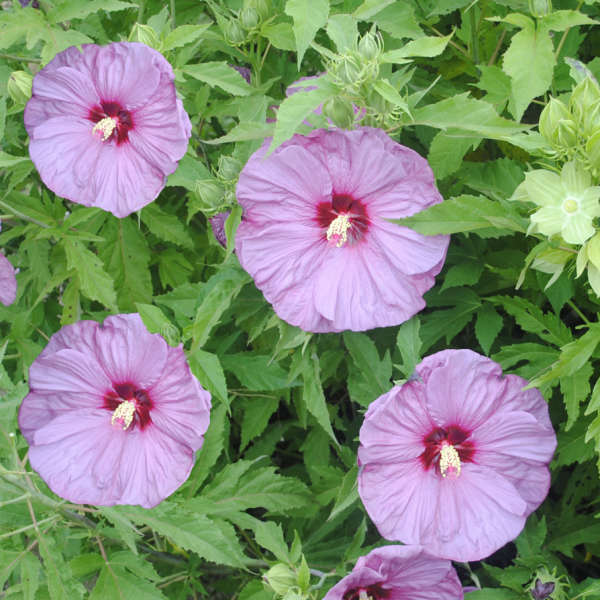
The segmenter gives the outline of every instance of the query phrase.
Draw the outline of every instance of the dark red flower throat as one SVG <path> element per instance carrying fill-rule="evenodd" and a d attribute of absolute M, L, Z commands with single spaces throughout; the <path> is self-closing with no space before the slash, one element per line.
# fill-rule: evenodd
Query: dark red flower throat
<path fill-rule="evenodd" d="M 367 587 L 355 588 L 347 591 L 343 596 L 343 600 L 361 600 L 360 595 L 361 591 L 366 592 L 367 597 L 373 600 L 384 600 L 390 597 L 390 591 L 382 588 L 380 584 L 375 584 Z"/>
<path fill-rule="evenodd" d="M 461 463 L 473 462 L 473 458 L 475 453 L 475 446 L 472 441 L 467 441 L 471 433 L 456 425 L 451 425 L 444 428 L 440 427 L 435 428 L 422 440 L 426 448 L 420 456 L 421 461 L 426 471 L 433 466 L 439 471 L 440 456 L 443 445 L 450 445 L 456 450 Z"/>
<path fill-rule="evenodd" d="M 111 118 L 116 121 L 116 125 L 114 129 L 104 141 L 115 140 L 118 145 L 128 141 L 128 131 L 134 127 L 133 118 L 131 112 L 123 108 L 120 103 L 112 101 L 101 101 L 100 105 L 93 106 L 89 112 L 88 119 L 94 123 L 98 123 L 104 119 Z"/>
<path fill-rule="evenodd" d="M 136 385 L 129 382 L 118 384 L 113 384 L 113 389 L 104 395 L 103 409 L 104 408 L 114 413 L 121 403 L 125 401 L 133 402 L 135 406 L 135 410 L 131 424 L 127 429 L 132 430 L 137 426 L 143 431 L 152 421 L 150 412 L 153 407 L 153 403 L 147 392 L 142 389 L 138 389 Z"/>
<path fill-rule="evenodd" d="M 317 205 L 317 212 L 316 221 L 323 230 L 323 235 L 324 239 L 328 240 L 328 231 L 332 223 L 338 218 L 343 215 L 347 216 L 349 225 L 346 231 L 347 240 L 350 244 L 358 241 L 364 237 L 370 225 L 370 221 L 366 207 L 360 200 L 355 199 L 351 196 L 346 194 L 333 194 L 331 201 L 326 202 L 322 202 Z"/>

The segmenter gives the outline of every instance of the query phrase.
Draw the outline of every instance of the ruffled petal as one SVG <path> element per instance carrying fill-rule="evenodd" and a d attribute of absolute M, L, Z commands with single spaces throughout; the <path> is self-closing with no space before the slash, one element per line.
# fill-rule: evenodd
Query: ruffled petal
<path fill-rule="evenodd" d="M 7 258 L 0 251 L 0 302 L 6 306 L 10 305 L 16 300 L 17 285 L 14 268 Z"/>

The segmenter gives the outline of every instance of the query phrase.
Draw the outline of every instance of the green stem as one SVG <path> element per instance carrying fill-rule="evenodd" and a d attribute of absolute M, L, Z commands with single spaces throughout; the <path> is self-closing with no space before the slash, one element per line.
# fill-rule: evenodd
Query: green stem
<path fill-rule="evenodd" d="M 471 39 L 471 52 L 473 63 L 478 66 L 479 60 L 479 44 L 478 40 L 476 19 L 474 7 L 472 5 L 470 12 Z"/>
<path fill-rule="evenodd" d="M 144 15 L 145 4 L 145 0 L 139 0 L 139 6 L 138 10 L 137 21 L 138 23 L 142 23 L 143 13 Z"/>
<path fill-rule="evenodd" d="M 22 213 L 3 201 L 0 200 L 0 207 L 9 211 L 15 216 L 21 219 L 35 224 L 43 228 L 50 228 L 50 225 L 37 220 Z"/>
<path fill-rule="evenodd" d="M 568 300 L 567 303 L 578 315 L 587 326 L 591 326 L 591 323 L 572 301 Z"/>
<path fill-rule="evenodd" d="M 39 63 L 41 63 L 41 59 L 21 56 L 17 55 L 2 53 L 0 53 L 0 58 L 22 62 Z"/>
<path fill-rule="evenodd" d="M 170 13 L 171 29 L 175 29 L 175 0 L 170 0 Z"/>
<path fill-rule="evenodd" d="M 22 527 L 16 530 L 0 535 L 0 539 L 4 539 L 24 532 L 33 529 L 37 529 L 38 526 L 44 523 L 55 521 L 61 517 L 56 514 L 45 519 L 38 521 L 27 526 Z"/>
<path fill-rule="evenodd" d="M 555 53 L 555 59 L 557 60 L 564 44 L 569 31 L 572 28 L 568 27 L 564 30 L 556 50 Z M 576 12 L 579 12 L 583 4 L 584 0 L 580 0 L 576 9 Z"/>

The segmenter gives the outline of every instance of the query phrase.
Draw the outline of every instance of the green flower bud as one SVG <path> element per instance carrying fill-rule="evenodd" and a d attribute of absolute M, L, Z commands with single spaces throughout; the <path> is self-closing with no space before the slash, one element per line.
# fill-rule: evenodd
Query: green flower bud
<path fill-rule="evenodd" d="M 572 118 L 571 114 L 565 105 L 559 100 L 555 98 L 551 98 L 541 114 L 539 122 L 539 132 L 553 145 L 563 145 L 559 140 L 559 123 L 562 122 L 562 128 L 566 131 L 571 131 L 575 134 L 576 128 L 575 123 Z M 570 143 L 574 144 L 576 140 L 576 135 Z M 566 135 L 568 134 L 563 133 L 563 137 Z"/>
<path fill-rule="evenodd" d="M 285 596 L 289 590 L 297 585 L 297 579 L 296 575 L 292 569 L 283 563 L 278 563 L 271 568 L 263 577 L 264 580 L 278 595 Z"/>
<path fill-rule="evenodd" d="M 242 165 L 240 161 L 230 156 L 220 155 L 218 162 L 218 178 L 223 181 L 228 182 L 233 182 L 237 179 L 242 168 Z"/>
<path fill-rule="evenodd" d="M 595 174 L 600 173 L 600 129 L 588 139 L 585 149 L 589 163 L 592 169 Z"/>
<path fill-rule="evenodd" d="M 160 45 L 160 41 L 158 36 L 154 29 L 148 25 L 136 23 L 131 32 L 129 39 L 131 41 L 137 41 L 145 44 L 155 49 L 159 49 Z"/>
<path fill-rule="evenodd" d="M 259 23 L 259 16 L 257 11 L 253 8 L 243 8 L 240 13 L 239 18 L 242 25 L 246 30 L 250 30 L 256 27 Z"/>
<path fill-rule="evenodd" d="M 224 29 L 224 36 L 226 41 L 231 45 L 236 45 L 243 44 L 246 40 L 246 34 L 243 28 L 237 20 L 230 20 L 226 25 Z"/>
<path fill-rule="evenodd" d="M 271 14 L 271 0 L 244 0 L 244 8 L 250 8 L 255 10 L 258 15 L 260 22 L 267 20 Z"/>
<path fill-rule="evenodd" d="M 225 197 L 225 190 L 216 179 L 195 180 L 194 190 L 197 196 L 198 200 L 196 203 L 200 210 L 205 211 L 213 211 L 220 210 L 224 203 Z"/>
<path fill-rule="evenodd" d="M 529 0 L 529 10 L 531 15 L 535 17 L 542 17 L 552 12 L 552 4 L 551 0 Z"/>
<path fill-rule="evenodd" d="M 358 46 L 358 50 L 362 57 L 368 60 L 373 60 L 378 58 L 381 53 L 382 46 L 380 37 L 376 34 L 368 32 L 360 40 Z"/>
<path fill-rule="evenodd" d="M 355 116 L 353 104 L 345 98 L 337 96 L 327 100 L 323 106 L 323 114 L 332 121 L 335 126 L 338 127 L 348 129 L 353 125 Z"/>
<path fill-rule="evenodd" d="M 362 68 L 358 58 L 350 54 L 346 54 L 341 56 L 336 69 L 336 73 L 342 83 L 349 85 L 353 85 L 360 81 L 362 74 Z"/>
<path fill-rule="evenodd" d="M 575 87 L 572 93 L 570 101 L 570 109 L 579 127 L 585 135 L 590 135 L 598 124 L 598 117 L 600 113 L 600 89 L 597 82 L 590 77 L 587 77 Z"/>
<path fill-rule="evenodd" d="M 26 103 L 31 97 L 32 91 L 32 75 L 24 71 L 13 71 L 10 76 L 7 83 L 7 90 L 12 100 L 18 105 Z"/>
<path fill-rule="evenodd" d="M 567 150 L 576 145 L 577 141 L 577 132 L 575 123 L 571 120 L 566 120 L 562 119 L 558 121 L 557 134 L 556 138 L 558 143 L 557 145 Z"/>

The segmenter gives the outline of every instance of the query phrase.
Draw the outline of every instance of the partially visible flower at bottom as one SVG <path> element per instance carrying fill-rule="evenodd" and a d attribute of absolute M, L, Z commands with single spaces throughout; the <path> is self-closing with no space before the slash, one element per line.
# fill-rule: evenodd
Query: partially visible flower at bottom
<path fill-rule="evenodd" d="M 99 505 L 138 504 L 147 508 L 153 507 L 175 491 L 188 477 L 208 426 L 211 406 L 210 394 L 202 388 L 188 367 L 182 347 L 171 348 L 160 335 L 150 334 L 137 314 L 109 316 L 102 325 L 94 321 L 82 321 L 64 327 L 52 336 L 47 346 L 31 365 L 29 379 L 30 391 L 23 401 L 19 413 L 19 426 L 28 443 L 30 464 L 56 494 L 74 503 Z"/>
<path fill-rule="evenodd" d="M 450 561 L 432 557 L 419 546 L 388 545 L 375 549 L 365 556 L 359 558 L 352 572 L 330 589 L 323 600 L 463 600 L 463 590 L 456 573 Z"/>
<path fill-rule="evenodd" d="M 230 211 L 223 211 L 210 218 L 209 219 L 212 229 L 214 235 L 217 240 L 223 247 L 227 247 L 227 239 L 225 231 L 225 223 L 230 214 Z"/>
<path fill-rule="evenodd" d="M 231 65 L 245 80 L 249 85 L 251 82 L 251 69 L 247 67 L 244 67 L 235 65 Z"/>
<path fill-rule="evenodd" d="M 14 302 L 16 298 L 17 285 L 14 268 L 1 251 L 0 254 L 0 302 L 6 306 L 8 306 Z"/>

